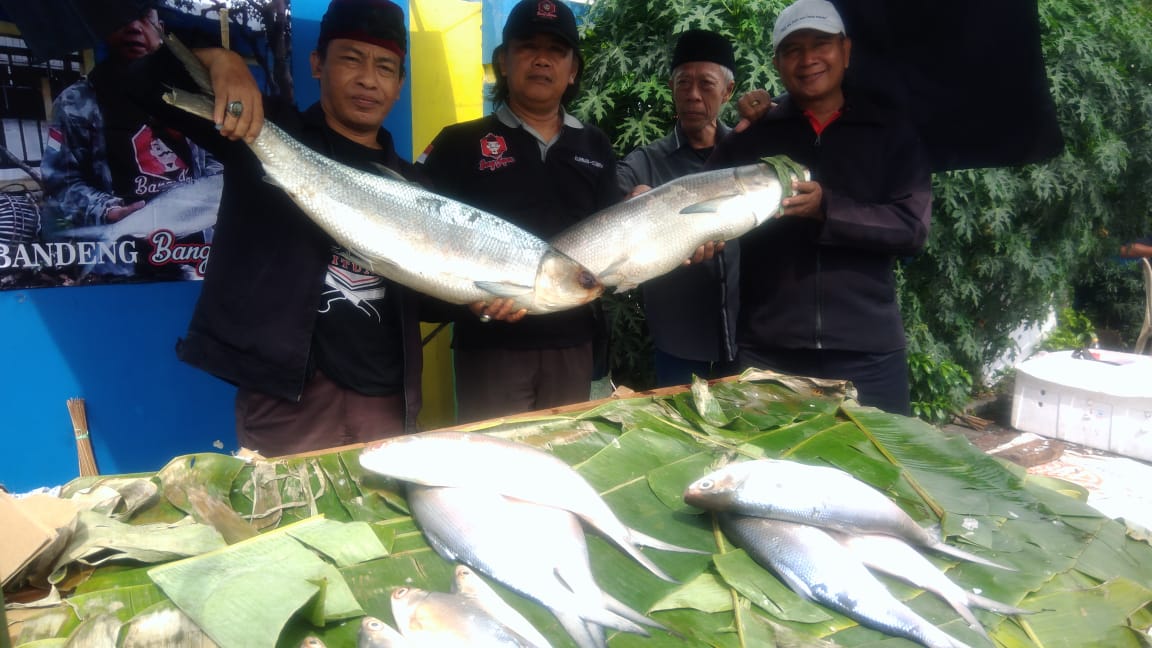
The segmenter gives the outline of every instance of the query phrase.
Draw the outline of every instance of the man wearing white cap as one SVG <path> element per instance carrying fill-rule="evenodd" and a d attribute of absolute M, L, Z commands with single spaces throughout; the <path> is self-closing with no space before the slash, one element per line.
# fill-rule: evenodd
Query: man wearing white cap
<path fill-rule="evenodd" d="M 715 168 L 750 163 L 763 156 L 785 154 L 812 169 L 812 182 L 794 182 L 795 195 L 784 201 L 781 218 L 741 238 L 741 310 L 737 327 L 738 361 L 742 367 L 756 366 L 800 375 L 851 380 L 857 387 L 860 403 L 903 414 L 911 413 L 905 341 L 893 270 L 898 257 L 920 252 L 927 238 L 930 225 L 931 190 L 929 168 L 916 133 L 904 117 L 884 110 L 844 87 L 852 45 L 837 9 L 827 0 L 799 0 L 780 13 L 773 31 L 773 62 L 788 92 L 774 108 L 743 131 L 720 142 L 708 165 Z"/>

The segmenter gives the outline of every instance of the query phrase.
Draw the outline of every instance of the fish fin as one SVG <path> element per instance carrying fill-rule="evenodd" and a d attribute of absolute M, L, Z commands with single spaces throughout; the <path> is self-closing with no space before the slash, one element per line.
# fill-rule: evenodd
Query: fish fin
<path fill-rule="evenodd" d="M 638 283 L 626 282 L 617 284 L 612 294 L 622 294 L 630 291 L 638 287 Z M 608 285 L 612 285 L 602 280 L 602 283 L 607 286 Z"/>
<path fill-rule="evenodd" d="M 739 194 L 729 194 L 712 198 L 708 200 L 693 204 L 685 207 L 679 211 L 680 214 L 713 213 L 720 211 L 720 207 Z"/>
<path fill-rule="evenodd" d="M 473 284 L 478 288 L 499 297 L 516 297 L 528 294 L 533 291 L 533 287 L 503 282 L 481 281 L 477 281 Z"/>
<path fill-rule="evenodd" d="M 371 165 L 373 169 L 379 173 L 379 175 L 403 182 L 406 184 L 414 185 L 418 184 L 409 180 L 398 172 L 380 163 L 373 162 Z"/>
<path fill-rule="evenodd" d="M 1021 615 L 1034 614 L 1038 611 L 1024 609 L 1005 604 L 976 594 L 971 592 L 966 592 L 969 605 L 977 607 L 1001 614 L 1006 615 Z"/>
<path fill-rule="evenodd" d="M 1019 570 L 1015 568 L 998 563 L 963 550 L 940 541 L 927 546 L 931 549 L 950 556 L 971 562 L 1014 572 Z"/>
<path fill-rule="evenodd" d="M 660 623 L 631 608 L 625 604 L 604 592 L 604 599 L 606 608 L 610 611 L 620 616 L 639 624 L 666 631 L 671 632 L 667 627 Z"/>
<path fill-rule="evenodd" d="M 675 552 L 696 554 L 703 555 L 710 555 L 711 552 L 688 548 L 666 542 L 647 535 L 635 529 L 629 528 L 629 536 L 635 544 L 652 548 Z"/>
<path fill-rule="evenodd" d="M 380 274 L 379 269 L 380 264 L 361 255 L 352 250 L 342 248 L 338 254 L 342 257 L 351 262 L 376 274 Z"/>

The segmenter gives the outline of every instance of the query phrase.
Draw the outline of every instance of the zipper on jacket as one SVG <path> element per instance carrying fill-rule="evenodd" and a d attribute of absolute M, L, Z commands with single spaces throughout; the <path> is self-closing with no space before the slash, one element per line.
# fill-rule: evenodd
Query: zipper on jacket
<path fill-rule="evenodd" d="M 816 305 L 815 328 L 815 344 L 817 349 L 822 349 L 822 275 L 821 250 L 817 245 L 816 254 Z"/>

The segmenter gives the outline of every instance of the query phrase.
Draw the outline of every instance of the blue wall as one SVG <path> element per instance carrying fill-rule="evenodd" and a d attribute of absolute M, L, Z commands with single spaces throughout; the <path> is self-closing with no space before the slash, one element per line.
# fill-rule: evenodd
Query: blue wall
<path fill-rule="evenodd" d="M 0 483 L 15 492 L 65 483 L 79 474 L 76 447 L 66 402 L 72 396 L 86 399 L 92 441 L 101 474 L 156 471 L 176 455 L 207 451 L 233 452 L 236 448 L 232 413 L 234 390 L 230 385 L 176 361 L 173 345 L 185 329 L 201 285 L 191 282 L 0 291 L 0 337 L 3 350 L 0 364 Z M 292 3 L 294 74 L 298 105 L 305 107 L 318 99 L 319 93 L 308 66 L 308 55 L 314 47 L 326 0 L 296 0 Z M 411 98 L 406 90 L 385 124 L 396 138 L 397 150 L 406 158 L 411 150 Z"/>

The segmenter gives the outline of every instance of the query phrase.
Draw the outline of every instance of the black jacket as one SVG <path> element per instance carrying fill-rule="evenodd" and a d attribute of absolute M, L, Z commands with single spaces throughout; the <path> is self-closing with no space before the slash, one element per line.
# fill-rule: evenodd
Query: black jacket
<path fill-rule="evenodd" d="M 568 116 L 562 131 L 543 159 L 537 139 L 522 127 L 510 125 L 501 119 L 502 109 L 491 115 L 443 128 L 422 156 L 417 166 L 427 176 L 434 191 L 496 215 L 547 241 L 568 227 L 619 200 L 621 193 L 616 184 L 615 157 L 607 136 L 597 128 L 582 124 Z M 483 324 L 468 313 L 456 319 L 453 347 L 463 349 L 551 349 L 573 347 L 593 340 L 597 324 L 593 304 L 558 312 L 530 316 L 517 323 L 494 322 Z"/>
<path fill-rule="evenodd" d="M 321 297 L 334 241 L 281 190 L 267 181 L 260 162 L 245 144 L 222 138 L 209 122 L 157 102 L 164 86 L 183 76 L 174 58 L 163 48 L 140 64 L 138 83 L 131 91 L 154 112 L 212 152 L 224 165 L 224 184 L 206 276 L 186 336 L 176 344 L 178 358 L 242 388 L 298 402 L 311 370 L 310 356 Z M 387 307 L 398 310 L 402 333 L 404 390 L 408 427 L 413 430 L 421 402 L 420 382 L 422 355 L 416 294 L 393 282 Z M 332 138 L 339 136 L 328 128 L 318 103 L 302 113 L 291 107 L 266 106 L 266 114 L 291 136 L 321 153 L 332 156 Z M 412 166 L 397 156 L 389 133 L 381 128 L 377 139 L 389 156 L 389 168 L 412 177 Z"/>
<path fill-rule="evenodd" d="M 741 239 L 741 305 L 737 337 L 740 348 L 820 348 L 872 352 L 889 352 L 904 348 L 906 343 L 896 293 L 894 267 L 897 257 L 917 253 L 927 240 L 930 224 L 931 189 L 929 167 L 917 136 L 909 123 L 849 94 L 843 113 L 818 136 L 807 119 L 788 99 L 748 129 L 721 142 L 708 164 L 712 168 L 751 163 L 761 156 L 784 154 L 811 168 L 813 179 L 821 183 L 826 220 L 790 217 L 773 220 Z"/>

